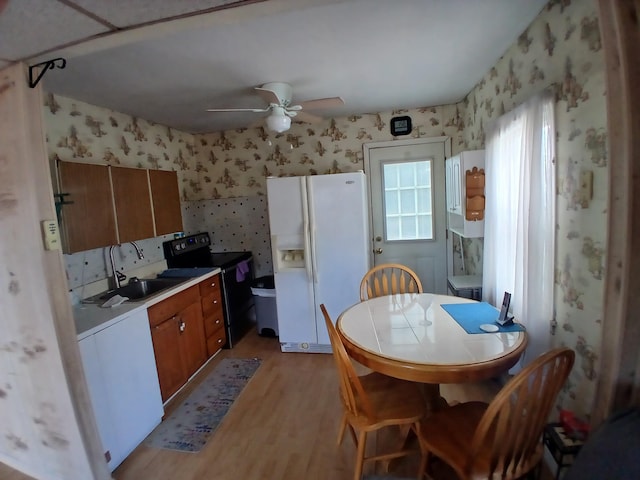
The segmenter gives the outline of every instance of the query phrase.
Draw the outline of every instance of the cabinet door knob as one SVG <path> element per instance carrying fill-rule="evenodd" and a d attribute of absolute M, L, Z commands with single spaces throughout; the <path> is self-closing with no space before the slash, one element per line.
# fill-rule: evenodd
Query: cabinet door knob
<path fill-rule="evenodd" d="M 217 304 L 218 302 L 216 298 L 214 301 L 213 299 L 213 304 Z"/>
<path fill-rule="evenodd" d="M 222 343 L 222 339 L 218 339 L 217 343 Z"/>
<path fill-rule="evenodd" d="M 211 282 L 211 287 L 215 287 L 216 285 L 216 284 L 214 281 L 212 284 Z"/>
<path fill-rule="evenodd" d="M 186 328 L 186 326 L 185 322 L 181 319 L 180 318 L 179 328 L 180 332 L 184 332 Z"/>
<path fill-rule="evenodd" d="M 220 322 L 220 321 L 218 318 L 215 322 L 215 324 L 219 324 Z"/>

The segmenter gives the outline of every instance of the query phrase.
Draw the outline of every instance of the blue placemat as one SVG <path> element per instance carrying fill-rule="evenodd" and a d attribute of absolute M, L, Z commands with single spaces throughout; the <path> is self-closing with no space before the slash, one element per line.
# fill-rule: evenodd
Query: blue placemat
<path fill-rule="evenodd" d="M 492 324 L 498 327 L 498 332 L 514 332 L 525 331 L 524 327 L 516 322 L 509 325 L 503 326 L 497 323 L 499 312 L 496 308 L 486 302 L 475 302 L 473 303 L 440 304 L 441 306 L 467 333 L 472 334 L 486 333 L 478 327 L 483 324 Z"/>

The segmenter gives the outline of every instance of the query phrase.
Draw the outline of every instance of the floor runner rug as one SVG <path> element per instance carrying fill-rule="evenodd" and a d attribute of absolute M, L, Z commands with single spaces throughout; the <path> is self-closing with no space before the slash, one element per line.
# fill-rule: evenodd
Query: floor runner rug
<path fill-rule="evenodd" d="M 228 358 L 222 360 L 215 368 L 175 411 L 158 426 L 145 440 L 146 445 L 159 448 L 189 452 L 197 452 L 202 449 L 246 385 L 261 364 L 261 359 L 232 359 Z"/>

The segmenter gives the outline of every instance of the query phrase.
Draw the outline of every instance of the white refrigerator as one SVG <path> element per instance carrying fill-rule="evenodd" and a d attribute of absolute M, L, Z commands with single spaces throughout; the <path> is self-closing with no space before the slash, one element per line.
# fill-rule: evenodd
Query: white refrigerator
<path fill-rule="evenodd" d="M 362 278 L 371 266 L 367 193 L 364 172 L 359 172 L 299 177 L 267 178 L 268 209 L 274 274 L 279 337 L 282 352 L 331 353 L 330 341 L 319 305 L 324 303 L 334 321 L 341 312 L 359 301 L 359 286 Z"/>

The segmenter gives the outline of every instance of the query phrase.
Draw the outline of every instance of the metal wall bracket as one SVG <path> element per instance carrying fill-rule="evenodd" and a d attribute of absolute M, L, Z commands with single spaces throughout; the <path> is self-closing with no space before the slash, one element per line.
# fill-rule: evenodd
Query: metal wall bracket
<path fill-rule="evenodd" d="M 52 69 L 56 67 L 61 69 L 65 68 L 66 64 L 66 59 L 59 57 L 54 59 L 44 62 L 39 63 L 35 65 L 29 67 L 29 86 L 33 89 L 37 85 L 47 70 Z M 34 81 L 34 69 L 39 67 L 44 67 L 41 69 Z"/>
<path fill-rule="evenodd" d="M 66 200 L 65 196 L 66 197 L 70 195 L 69 193 L 54 193 L 55 204 L 56 214 L 59 225 L 61 221 L 61 214 L 63 206 L 72 204 L 75 202 Z"/>

